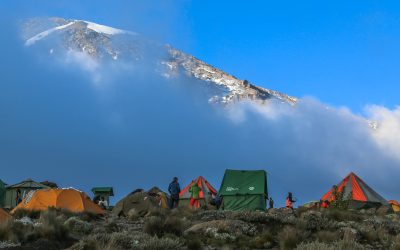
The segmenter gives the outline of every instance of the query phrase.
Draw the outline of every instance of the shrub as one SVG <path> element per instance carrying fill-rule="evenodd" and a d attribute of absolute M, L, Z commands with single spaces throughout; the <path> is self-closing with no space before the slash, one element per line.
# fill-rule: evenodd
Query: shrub
<path fill-rule="evenodd" d="M 179 218 L 190 218 L 195 214 L 199 212 L 198 210 L 190 209 L 189 207 L 183 206 L 184 207 L 179 207 L 175 209 L 171 210 L 170 214 L 171 216 L 175 216 Z"/>
<path fill-rule="evenodd" d="M 316 237 L 319 242 L 328 243 L 330 243 L 335 241 L 339 238 L 339 234 L 338 232 L 324 231 L 320 231 L 316 233 Z"/>
<path fill-rule="evenodd" d="M 149 214 L 149 216 L 152 216 L 163 217 L 163 218 L 169 215 L 170 214 L 170 210 L 169 209 L 159 208 L 161 207 L 158 207 L 150 209 Z M 178 211 L 177 213 L 179 213 Z"/>
<path fill-rule="evenodd" d="M 270 222 L 274 219 L 265 212 L 257 211 L 240 211 L 242 212 L 237 212 L 231 215 L 232 219 L 242 220 L 242 221 L 251 223 L 255 223 L 270 224 Z"/>
<path fill-rule="evenodd" d="M 329 244 L 321 242 L 314 242 L 302 243 L 298 245 L 295 249 L 298 250 L 350 250 L 348 249 L 355 250 L 360 250 L 365 249 L 362 245 L 356 242 L 347 242 L 343 240 L 342 241 L 338 241 L 331 244 Z"/>
<path fill-rule="evenodd" d="M 89 222 L 91 222 L 97 219 L 103 215 L 98 215 L 91 212 L 80 212 L 82 213 L 77 213 L 72 215 L 75 216 L 79 218 L 84 221 Z"/>
<path fill-rule="evenodd" d="M 17 219 L 20 219 L 24 217 L 28 217 L 32 219 L 38 219 L 40 217 L 41 211 L 37 210 L 33 210 L 21 209 L 22 208 L 18 209 L 13 213 L 13 217 Z"/>
<path fill-rule="evenodd" d="M 173 234 L 179 236 L 181 236 L 183 231 L 183 224 L 182 220 L 176 217 L 172 216 L 166 219 L 163 226 L 164 230 L 164 232 Z"/>
<path fill-rule="evenodd" d="M 95 234 L 92 234 L 87 237 L 89 238 L 93 238 L 93 240 L 102 248 L 100 249 L 104 249 L 106 245 L 110 242 L 110 239 L 112 234 L 106 233 L 99 233 Z"/>
<path fill-rule="evenodd" d="M 337 209 L 342 210 L 347 210 L 349 206 L 349 201 L 352 196 L 351 191 L 347 197 L 344 196 L 344 192 L 342 190 L 341 192 L 339 191 L 337 186 L 334 186 L 333 189 L 332 194 L 334 198 L 334 200 L 330 203 L 329 208 Z"/>
<path fill-rule="evenodd" d="M 31 241 L 36 239 L 43 238 L 50 240 L 61 241 L 68 239 L 69 235 L 68 231 L 61 220 L 57 218 L 57 212 L 53 210 L 46 210 L 41 213 L 39 220 L 39 226 L 35 227 L 33 233 L 29 237 Z"/>
<path fill-rule="evenodd" d="M 106 232 L 110 233 L 119 231 L 120 229 L 118 225 L 115 221 L 111 221 L 105 225 L 105 228 Z"/>
<path fill-rule="evenodd" d="M 2 223 L 0 225 L 0 241 L 22 242 L 26 240 L 28 234 L 32 232 L 33 230 L 33 225 L 29 224 L 26 224 L 26 225 L 21 222 L 10 220 L 6 221 L 8 222 Z"/>
<path fill-rule="evenodd" d="M 183 232 L 184 228 L 182 220 L 174 216 L 169 217 L 165 219 L 161 217 L 154 216 L 150 216 L 152 217 L 147 218 L 143 228 L 144 232 L 153 236 L 157 235 L 155 236 L 161 237 L 166 234 L 172 234 L 177 236 L 181 236 Z"/>
<path fill-rule="evenodd" d="M 251 240 L 250 244 L 252 248 L 260 249 L 267 248 L 271 247 L 274 243 L 274 238 L 271 232 L 270 231 L 266 231 L 262 233 L 262 234 L 255 237 Z"/>
<path fill-rule="evenodd" d="M 330 219 L 337 221 L 353 221 L 357 222 L 363 220 L 364 218 L 364 216 L 356 211 L 345 210 L 333 209 L 328 209 L 326 210 L 325 211 L 325 215 Z"/>
<path fill-rule="evenodd" d="M 203 248 L 202 245 L 202 241 L 197 238 L 191 238 L 186 241 L 186 245 L 188 249 L 189 250 L 201 250 Z"/>
<path fill-rule="evenodd" d="M 114 250 L 132 249 L 134 244 L 134 241 L 130 233 L 124 232 L 118 232 L 116 233 L 112 233 L 110 239 L 110 240 L 105 249 Z"/>
<path fill-rule="evenodd" d="M 76 217 L 70 217 L 69 219 L 64 222 L 64 224 L 69 230 L 69 231 L 78 235 L 84 235 L 88 234 L 93 230 L 93 226 L 91 223 L 83 221 Z"/>
<path fill-rule="evenodd" d="M 336 244 L 334 244 L 335 249 L 344 250 L 349 250 L 347 249 L 356 250 L 364 250 L 365 248 L 364 246 L 360 244 L 355 241 L 351 240 L 342 240 L 334 243 Z"/>
<path fill-rule="evenodd" d="M 366 243 L 371 244 L 380 239 L 379 238 L 377 231 L 372 228 L 361 228 L 360 233 L 361 239 L 366 242 Z"/>
<path fill-rule="evenodd" d="M 68 249 L 71 250 L 94 250 L 101 249 L 98 244 L 93 237 L 89 237 L 83 239 Z"/>
<path fill-rule="evenodd" d="M 182 243 L 177 239 L 163 238 L 159 238 L 155 236 L 153 237 L 141 244 L 141 249 L 146 250 L 174 250 L 179 249 L 182 247 Z"/>
<path fill-rule="evenodd" d="M 294 249 L 299 250 L 336 250 L 336 248 L 332 245 L 328 245 L 327 243 L 315 241 L 316 242 L 312 242 L 302 243 L 300 244 Z"/>
<path fill-rule="evenodd" d="M 9 241 L 0 241 L 0 249 L 7 249 L 11 248 L 10 249 L 19 247 L 20 246 L 22 245 L 20 243 L 16 243 Z"/>
<path fill-rule="evenodd" d="M 280 244 L 280 248 L 284 250 L 287 249 L 294 249 L 299 242 L 300 240 L 299 233 L 295 228 L 287 226 L 278 234 L 279 244 Z"/>
<path fill-rule="evenodd" d="M 392 245 L 390 247 L 391 250 L 400 250 L 400 235 L 396 235 L 398 236 L 395 236 L 392 242 Z"/>
<path fill-rule="evenodd" d="M 155 235 L 160 236 L 162 236 L 164 233 L 163 221 L 162 218 L 154 216 L 152 216 L 148 218 L 144 225 L 144 229 L 143 227 L 144 232 L 153 236 Z"/>

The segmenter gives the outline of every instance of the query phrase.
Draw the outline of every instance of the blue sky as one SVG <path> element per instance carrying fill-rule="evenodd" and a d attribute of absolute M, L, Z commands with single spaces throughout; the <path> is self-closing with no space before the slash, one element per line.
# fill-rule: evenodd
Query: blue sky
<path fill-rule="evenodd" d="M 337 180 L 354 170 L 389 197 L 399 198 L 397 190 L 386 183 L 398 178 L 399 159 L 396 148 L 399 140 L 392 138 L 392 122 L 400 124 L 395 112 L 378 110 L 377 117 L 384 113 L 388 125 L 376 142 L 357 117 L 340 109 L 326 110 L 325 104 L 348 107 L 356 114 L 363 112 L 365 105 L 374 104 L 392 108 L 398 105 L 400 53 L 397 47 L 400 41 L 400 5 L 393 1 L 355 1 L 351 4 L 341 0 L 322 5 L 319 1 L 281 1 L 277 4 L 270 1 L 181 1 L 154 0 L 138 1 L 39 1 L 1 1 L 0 6 L 0 19 L 5 36 L 0 40 L 1 58 L 4 72 L 0 76 L 0 116 L 6 118 L 0 124 L 0 166 L 7 166 L 0 178 L 11 184 L 29 177 L 39 180 L 48 179 L 65 186 L 73 186 L 89 191 L 94 185 L 113 185 L 119 198 L 138 187 L 167 186 L 172 176 L 178 175 L 184 184 L 197 175 L 203 175 L 218 187 L 225 168 L 267 169 L 270 177 L 270 189 L 278 204 L 283 204 L 284 193 L 290 190 L 303 193 L 296 195 L 302 202 L 317 198 Z M 123 84 L 111 84 L 106 93 L 94 90 L 86 73 L 68 65 L 66 70 L 51 61 L 44 63 L 24 47 L 14 24 L 23 18 L 53 16 L 87 20 L 140 33 L 162 43 L 168 43 L 236 76 L 262 86 L 299 97 L 310 96 L 319 99 L 322 103 L 309 100 L 278 118 L 269 116 L 268 110 L 261 110 L 262 114 L 247 112 L 249 119 L 240 124 L 236 124 L 214 112 L 210 105 L 199 105 L 191 100 L 198 98 L 184 83 L 177 89 L 167 87 L 155 75 L 140 81 L 143 85 L 130 84 L 138 77 L 131 72 L 126 75 L 112 75 Z M 147 92 L 155 89 L 154 102 L 148 103 Z M 389 155 L 385 147 L 388 140 L 394 155 Z"/>
<path fill-rule="evenodd" d="M 70 18 L 87 19 L 112 26 L 138 31 L 154 39 L 170 44 L 187 52 L 240 78 L 247 79 L 259 85 L 284 92 L 299 97 L 312 96 L 335 106 L 346 106 L 357 112 L 362 112 L 365 105 L 372 104 L 384 105 L 392 108 L 398 104 L 399 94 L 399 81 L 400 51 L 397 46 L 400 42 L 400 3 L 396 1 L 333 1 L 328 3 L 319 1 L 224 1 L 154 1 L 67 1 L 43 1 L 39 4 L 35 1 L 2 1 L 2 7 L 17 16 L 60 16 Z"/>

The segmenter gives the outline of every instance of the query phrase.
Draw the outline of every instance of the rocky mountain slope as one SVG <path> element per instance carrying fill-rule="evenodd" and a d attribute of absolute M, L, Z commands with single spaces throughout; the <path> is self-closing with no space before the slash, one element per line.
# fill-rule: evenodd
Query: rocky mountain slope
<path fill-rule="evenodd" d="M 194 57 L 168 45 L 160 45 L 136 33 L 106 26 L 87 21 L 58 18 L 50 18 L 42 19 L 37 18 L 26 21 L 22 26 L 22 33 L 25 40 L 25 45 L 29 47 L 38 46 L 45 44 L 50 54 L 60 50 L 82 52 L 97 60 L 124 60 L 136 62 L 150 58 L 155 58 L 156 62 L 162 69 L 160 72 L 164 77 L 171 77 L 182 72 L 218 89 L 218 93 L 210 97 L 210 102 L 228 103 L 233 101 L 248 100 L 248 99 L 262 101 L 270 99 L 276 99 L 289 104 L 295 104 L 298 99 L 279 92 L 257 86 L 245 80 L 241 80 Z"/>

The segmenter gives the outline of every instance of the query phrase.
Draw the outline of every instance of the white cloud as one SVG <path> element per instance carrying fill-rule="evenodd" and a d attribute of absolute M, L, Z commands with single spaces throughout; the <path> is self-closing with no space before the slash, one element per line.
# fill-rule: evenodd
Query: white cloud
<path fill-rule="evenodd" d="M 90 74 L 91 79 L 95 85 L 98 85 L 102 79 L 102 75 L 100 69 L 100 63 L 95 59 L 89 55 L 87 53 L 74 50 L 68 50 L 66 54 L 65 61 L 67 64 L 80 66 L 82 69 Z"/>
<path fill-rule="evenodd" d="M 376 130 L 371 133 L 375 141 L 382 151 L 400 160 L 400 107 L 397 107 L 392 110 L 382 106 L 367 106 L 366 110 L 369 120 L 376 121 L 378 125 Z"/>

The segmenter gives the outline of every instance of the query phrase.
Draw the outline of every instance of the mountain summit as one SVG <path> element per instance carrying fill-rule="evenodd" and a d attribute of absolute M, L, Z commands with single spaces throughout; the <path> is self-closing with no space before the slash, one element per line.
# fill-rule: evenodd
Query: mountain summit
<path fill-rule="evenodd" d="M 162 51 L 162 55 L 157 55 L 157 64 L 163 68 L 162 75 L 166 77 L 171 77 L 182 72 L 212 86 L 218 90 L 216 95 L 210 97 L 210 102 L 215 102 L 226 103 L 248 99 L 262 101 L 270 99 L 277 99 L 283 102 L 291 104 L 296 104 L 297 98 L 275 91 L 257 86 L 246 80 L 241 80 L 194 57 L 172 47 L 168 45 L 160 45 L 153 42 L 136 33 L 106 26 L 87 21 L 58 18 L 34 18 L 25 22 L 22 27 L 22 33 L 25 40 L 25 45 L 31 47 L 43 43 L 50 47 L 48 48 L 50 53 L 54 53 L 58 49 L 64 49 L 67 51 L 82 52 L 97 60 L 130 60 L 136 62 L 146 59 L 149 54 L 154 54 L 154 51 Z"/>

